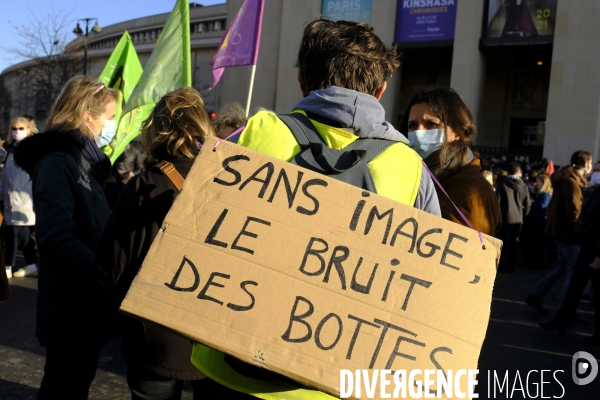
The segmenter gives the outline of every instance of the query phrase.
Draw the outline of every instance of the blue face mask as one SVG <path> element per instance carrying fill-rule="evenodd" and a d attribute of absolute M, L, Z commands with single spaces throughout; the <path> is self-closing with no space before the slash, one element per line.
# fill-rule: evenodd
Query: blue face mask
<path fill-rule="evenodd" d="M 409 146 L 418 153 L 420 157 L 424 159 L 432 153 L 441 147 L 445 139 L 445 129 L 436 129 L 434 130 L 419 130 L 408 133 Z"/>
<path fill-rule="evenodd" d="M 117 120 L 106 120 L 103 128 L 100 135 L 94 135 L 94 138 L 98 147 L 101 148 L 109 144 L 112 140 L 116 134 L 117 128 Z"/>

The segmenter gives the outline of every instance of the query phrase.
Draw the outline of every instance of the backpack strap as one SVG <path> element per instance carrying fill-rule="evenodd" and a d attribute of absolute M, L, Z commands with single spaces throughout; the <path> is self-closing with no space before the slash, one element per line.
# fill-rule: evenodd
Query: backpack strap
<path fill-rule="evenodd" d="M 156 164 L 155 167 L 159 169 L 163 174 L 167 176 L 176 187 L 178 191 L 181 191 L 184 181 L 184 179 L 180 173 L 176 169 L 174 165 L 170 162 L 163 160 Z"/>
<path fill-rule="evenodd" d="M 366 163 L 370 162 L 374 158 L 384 151 L 390 146 L 401 142 L 394 141 L 385 139 L 369 138 L 359 138 L 344 149 L 348 151 L 353 151 L 357 153 L 363 153 L 362 160 Z"/>
<path fill-rule="evenodd" d="M 282 120 L 289 128 L 301 147 L 308 147 L 318 152 L 320 147 L 313 144 L 325 145 L 324 141 L 308 117 L 300 113 L 292 113 L 290 114 L 278 115 L 278 118 Z M 353 152 L 366 163 L 370 162 L 374 158 L 390 146 L 399 142 L 384 139 L 366 138 L 359 138 L 342 150 L 346 151 Z M 335 173 L 340 171 L 327 171 L 330 173 Z"/>
<path fill-rule="evenodd" d="M 326 144 L 308 117 L 300 113 L 292 113 L 288 114 L 278 115 L 278 118 L 284 122 L 288 127 L 298 142 L 302 147 L 309 147 L 311 143 L 315 143 Z"/>

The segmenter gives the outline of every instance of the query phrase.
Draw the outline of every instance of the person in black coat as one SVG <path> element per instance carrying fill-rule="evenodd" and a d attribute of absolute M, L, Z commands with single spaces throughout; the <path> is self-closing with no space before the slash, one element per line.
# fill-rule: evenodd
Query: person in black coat
<path fill-rule="evenodd" d="M 529 213 L 531 206 L 531 201 L 528 188 L 521 178 L 521 165 L 517 162 L 510 162 L 508 172 L 508 177 L 498 184 L 496 192 L 500 205 L 503 224 L 497 236 L 503 241 L 503 246 L 498 272 L 511 272 L 518 262 L 519 242 L 519 238 L 525 215 Z"/>
<path fill-rule="evenodd" d="M 68 81 L 50 111 L 43 133 L 24 139 L 15 151 L 14 158 L 17 164 L 29 174 L 33 182 L 33 198 L 37 218 L 35 227 L 39 254 L 39 269 L 36 334 L 42 346 L 46 347 L 46 364 L 37 399 L 85 399 L 95 375 L 100 348 L 107 340 L 110 333 L 106 329 L 109 325 L 102 315 L 106 298 L 95 281 L 96 251 L 109 216 L 109 210 L 102 186 L 110 171 L 110 161 L 97 147 L 94 138 L 116 128 L 114 117 L 118 92 L 105 87 L 90 76 L 77 76 Z"/>
<path fill-rule="evenodd" d="M 185 87 L 166 95 L 159 101 L 142 129 L 142 143 L 151 163 L 144 172 L 131 178 L 122 190 L 114 208 L 98 253 L 100 274 L 105 285 L 113 289 L 123 298 L 142 265 L 154 239 L 159 232 L 165 218 L 179 192 L 177 185 L 182 183 L 190 170 L 199 151 L 199 143 L 203 143 L 206 136 L 214 136 L 213 128 L 200 95 L 195 89 Z M 211 385 L 216 385 L 191 363 L 192 344 L 190 340 L 156 324 L 124 316 L 122 321 L 123 330 L 122 353 L 127 363 L 127 379 L 133 399 L 181 399 L 183 381 L 192 381 L 194 399 L 213 390 Z M 175 182 L 170 179 L 176 176 Z M 171 163 L 164 165 L 159 162 Z"/>

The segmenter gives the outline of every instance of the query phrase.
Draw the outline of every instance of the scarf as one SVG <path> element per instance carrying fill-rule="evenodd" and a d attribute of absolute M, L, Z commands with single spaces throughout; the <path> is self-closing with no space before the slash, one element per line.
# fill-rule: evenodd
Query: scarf
<path fill-rule="evenodd" d="M 430 170 L 435 174 L 436 178 L 441 181 L 453 174 L 458 169 L 467 165 L 473 161 L 474 155 L 471 149 L 467 147 L 465 152 L 463 144 L 458 142 L 451 142 L 447 148 L 447 150 L 443 160 L 440 160 L 440 153 L 442 149 L 439 149 L 429 155 L 424 161 Z"/>
<path fill-rule="evenodd" d="M 332 86 L 325 89 L 311 91 L 309 95 L 303 99 L 295 106 L 293 110 L 300 110 L 320 116 L 324 118 L 339 122 L 344 127 L 353 129 L 360 138 L 377 138 L 406 143 L 409 143 L 405 136 L 394 128 L 389 122 L 385 121 L 385 110 L 374 96 L 349 89 Z"/>
<path fill-rule="evenodd" d="M 111 163 L 107 156 L 99 149 L 94 140 L 90 139 L 86 135 L 76 140 L 76 146 L 82 153 L 85 158 L 89 163 L 99 182 L 103 184 L 110 174 L 111 168 Z"/>

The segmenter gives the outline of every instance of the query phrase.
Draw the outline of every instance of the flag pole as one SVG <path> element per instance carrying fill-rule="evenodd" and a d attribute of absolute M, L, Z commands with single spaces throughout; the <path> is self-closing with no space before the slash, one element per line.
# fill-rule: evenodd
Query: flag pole
<path fill-rule="evenodd" d="M 256 69 L 256 64 L 252 65 L 250 82 L 247 100 L 246 111 L 246 117 L 250 116 L 249 115 L 250 106 L 252 93 L 253 89 L 254 80 Z"/>

